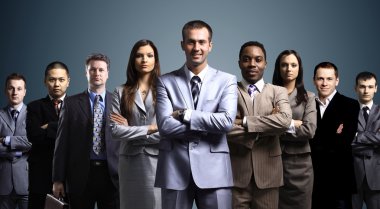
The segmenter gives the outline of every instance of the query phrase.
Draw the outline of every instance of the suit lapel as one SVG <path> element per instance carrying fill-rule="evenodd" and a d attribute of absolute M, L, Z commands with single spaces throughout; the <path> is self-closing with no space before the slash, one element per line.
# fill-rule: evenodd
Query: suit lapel
<path fill-rule="evenodd" d="M 19 130 L 19 126 L 21 126 L 24 122 L 25 124 L 26 118 L 26 114 L 27 106 L 24 104 L 20 111 L 20 112 L 17 117 L 17 123 L 15 124 L 16 128 L 16 131 Z"/>
<path fill-rule="evenodd" d="M 367 124 L 371 124 L 375 121 L 372 120 L 377 119 L 376 113 L 379 113 L 380 106 L 379 106 L 375 104 L 374 103 L 369 113 L 369 115 L 368 119 Z M 364 119 L 364 116 L 363 117 Z"/>
<path fill-rule="evenodd" d="M 78 101 L 80 109 L 81 109 L 85 116 L 85 118 L 90 118 L 88 119 L 92 118 L 92 114 L 91 105 L 89 100 L 89 96 L 87 91 L 85 91 L 81 96 L 79 100 Z"/>
<path fill-rule="evenodd" d="M 12 130 L 12 134 L 14 131 L 14 123 L 12 118 L 8 110 L 8 106 L 7 106 L 3 108 L 1 112 L 0 110 L 0 117 L 3 118 L 3 119 L 7 125 L 10 130 Z"/>
<path fill-rule="evenodd" d="M 207 91 L 213 89 L 212 86 L 216 77 L 216 70 L 210 67 L 209 67 L 208 71 L 205 76 L 200 89 L 198 100 L 198 104 L 196 109 L 197 109 L 201 110 L 204 102 L 205 102 L 207 93 Z M 191 93 L 191 91 L 189 88 L 189 92 Z M 193 100 L 192 103 L 194 103 Z M 192 96 L 191 97 L 192 99 Z"/>
<path fill-rule="evenodd" d="M 135 100 L 134 98 L 135 103 L 139 109 L 143 111 L 145 114 L 146 112 L 145 106 L 143 101 L 139 90 L 137 90 L 135 94 Z M 149 90 L 147 97 L 145 98 L 148 99 L 148 98 L 151 93 Z"/>
<path fill-rule="evenodd" d="M 254 111 L 252 110 L 254 109 L 251 97 L 250 96 L 246 90 L 246 89 L 241 82 L 238 82 L 238 87 L 239 93 L 244 101 L 245 108 L 246 108 L 249 114 L 249 115 L 253 115 Z"/>
<path fill-rule="evenodd" d="M 186 108 L 190 109 L 194 109 L 194 106 L 189 85 L 187 81 L 187 77 L 185 72 L 185 68 L 183 66 L 181 69 L 177 71 L 174 78 L 177 84 L 179 92 L 181 93 L 182 97 L 185 102 Z"/>
<path fill-rule="evenodd" d="M 48 114 L 48 118 L 58 118 L 58 117 L 55 110 L 54 105 L 49 96 L 46 96 L 43 100 L 44 106 L 46 109 L 46 114 Z M 62 105 L 61 108 L 62 110 Z"/>
<path fill-rule="evenodd" d="M 361 110 L 359 111 L 358 120 L 358 130 L 360 131 L 364 131 L 366 126 L 366 124 L 363 114 L 363 110 Z"/>

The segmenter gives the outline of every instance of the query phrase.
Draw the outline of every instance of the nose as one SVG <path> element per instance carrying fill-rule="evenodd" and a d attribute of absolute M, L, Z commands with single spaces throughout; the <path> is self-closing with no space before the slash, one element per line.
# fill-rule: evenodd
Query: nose
<path fill-rule="evenodd" d="M 196 51 L 200 50 L 199 49 L 200 45 L 198 42 L 195 42 L 193 50 L 194 49 Z"/>

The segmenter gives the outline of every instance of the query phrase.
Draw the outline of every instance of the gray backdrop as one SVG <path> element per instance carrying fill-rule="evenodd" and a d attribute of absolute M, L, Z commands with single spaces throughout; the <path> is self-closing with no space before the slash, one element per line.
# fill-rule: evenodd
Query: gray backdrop
<path fill-rule="evenodd" d="M 304 79 L 307 89 L 316 92 L 312 82 L 312 72 L 315 65 L 322 61 L 330 61 L 336 64 L 340 71 L 339 91 L 351 97 L 357 98 L 353 90 L 355 77 L 358 72 L 366 70 L 378 73 L 380 68 L 379 56 L 380 36 L 379 24 L 380 16 L 380 2 L 376 0 L 350 1 L 311 0 L 307 1 L 296 0 L 278 1 L 235 0 L 209 1 L 196 0 L 188 1 L 173 0 L 105 1 L 95 0 L 71 1 L 43 0 L 39 1 L 3 0 L 0 4 L 0 84 L 3 89 L 5 76 L 12 72 L 19 72 L 26 76 L 28 85 L 27 90 L 26 103 L 46 95 L 46 90 L 43 84 L 43 74 L 45 66 L 51 61 L 60 60 L 68 65 L 71 73 L 70 95 L 83 91 L 87 86 L 84 70 L 84 58 L 92 52 L 103 52 L 111 58 L 111 70 L 107 88 L 112 91 L 115 86 L 125 82 L 125 69 L 131 48 L 135 42 L 142 38 L 151 39 L 157 45 L 161 61 L 162 72 L 166 73 L 180 67 L 184 62 L 184 55 L 180 48 L 181 28 L 185 22 L 195 19 L 202 19 L 210 24 L 214 31 L 214 47 L 208 61 L 211 65 L 234 74 L 241 78 L 237 64 L 239 47 L 246 41 L 255 40 L 262 42 L 267 49 L 268 63 L 265 78 L 266 82 L 271 82 L 274 62 L 278 54 L 285 49 L 296 49 L 301 55 L 304 63 L 305 75 Z M 0 90 L 0 105 L 5 106 L 4 91 Z M 379 103 L 379 93 L 374 101 Z"/>

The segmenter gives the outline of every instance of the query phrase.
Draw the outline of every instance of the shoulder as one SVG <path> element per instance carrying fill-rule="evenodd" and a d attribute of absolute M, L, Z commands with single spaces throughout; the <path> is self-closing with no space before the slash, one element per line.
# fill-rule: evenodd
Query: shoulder
<path fill-rule="evenodd" d="M 32 101 L 27 104 L 29 110 L 30 109 L 35 108 L 43 105 L 47 102 L 47 98 L 45 97 L 43 98 L 42 98 Z"/>
<path fill-rule="evenodd" d="M 310 91 L 305 91 L 307 92 L 307 96 L 309 100 L 310 99 L 315 100 L 315 93 Z"/>
<path fill-rule="evenodd" d="M 234 75 L 221 70 L 213 68 L 214 67 L 209 67 L 209 69 L 210 73 L 214 74 L 216 76 L 228 79 L 235 79 L 236 81 L 236 76 Z"/>
<path fill-rule="evenodd" d="M 352 98 L 346 96 L 337 92 L 336 95 L 339 100 L 343 103 L 346 103 L 352 105 L 359 105 L 358 101 Z"/>
<path fill-rule="evenodd" d="M 284 87 L 275 85 L 268 83 L 267 83 L 264 85 L 263 92 L 269 91 L 273 91 L 275 93 L 285 93 L 287 96 L 287 89 Z"/>

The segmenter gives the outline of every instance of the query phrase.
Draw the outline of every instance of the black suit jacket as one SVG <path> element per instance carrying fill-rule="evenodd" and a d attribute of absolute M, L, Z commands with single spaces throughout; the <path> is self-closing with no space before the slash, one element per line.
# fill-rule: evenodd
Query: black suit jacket
<path fill-rule="evenodd" d="M 29 163 L 29 191 L 32 193 L 51 193 L 52 185 L 52 163 L 56 136 L 58 124 L 58 117 L 54 109 L 54 105 L 49 96 L 31 102 L 28 104 L 27 121 L 27 127 L 26 125 L 28 139 L 32 144 L 32 148 L 28 159 Z M 48 125 L 47 129 L 43 129 L 40 127 L 47 123 Z"/>
<path fill-rule="evenodd" d="M 321 117 L 319 106 L 321 105 L 317 102 L 317 127 L 314 138 L 310 142 L 313 165 L 315 176 L 313 196 L 318 195 L 323 195 L 327 198 L 340 199 L 351 197 L 351 193 L 355 191 L 355 186 L 352 157 L 351 144 L 353 140 L 357 129 L 357 120 L 359 105 L 357 101 L 347 97 L 337 92 L 325 110 L 323 118 Z M 341 133 L 337 133 L 337 128 L 343 123 L 343 129 Z"/>
<path fill-rule="evenodd" d="M 66 98 L 64 106 L 61 111 L 61 115 L 59 122 L 53 162 L 53 181 L 66 182 L 66 192 L 74 194 L 81 194 L 85 188 L 87 182 L 90 169 L 90 151 L 92 150 L 93 122 L 92 118 L 93 118 L 88 92 L 86 90 L 85 92 Z M 106 94 L 106 103 L 105 112 L 106 116 L 105 139 L 106 153 L 108 165 L 108 169 L 113 183 L 116 188 L 118 188 L 118 171 L 117 173 L 118 160 L 119 142 L 115 140 L 112 140 L 111 132 L 111 128 L 109 124 L 109 115 L 111 106 L 112 94 L 108 92 Z"/>

